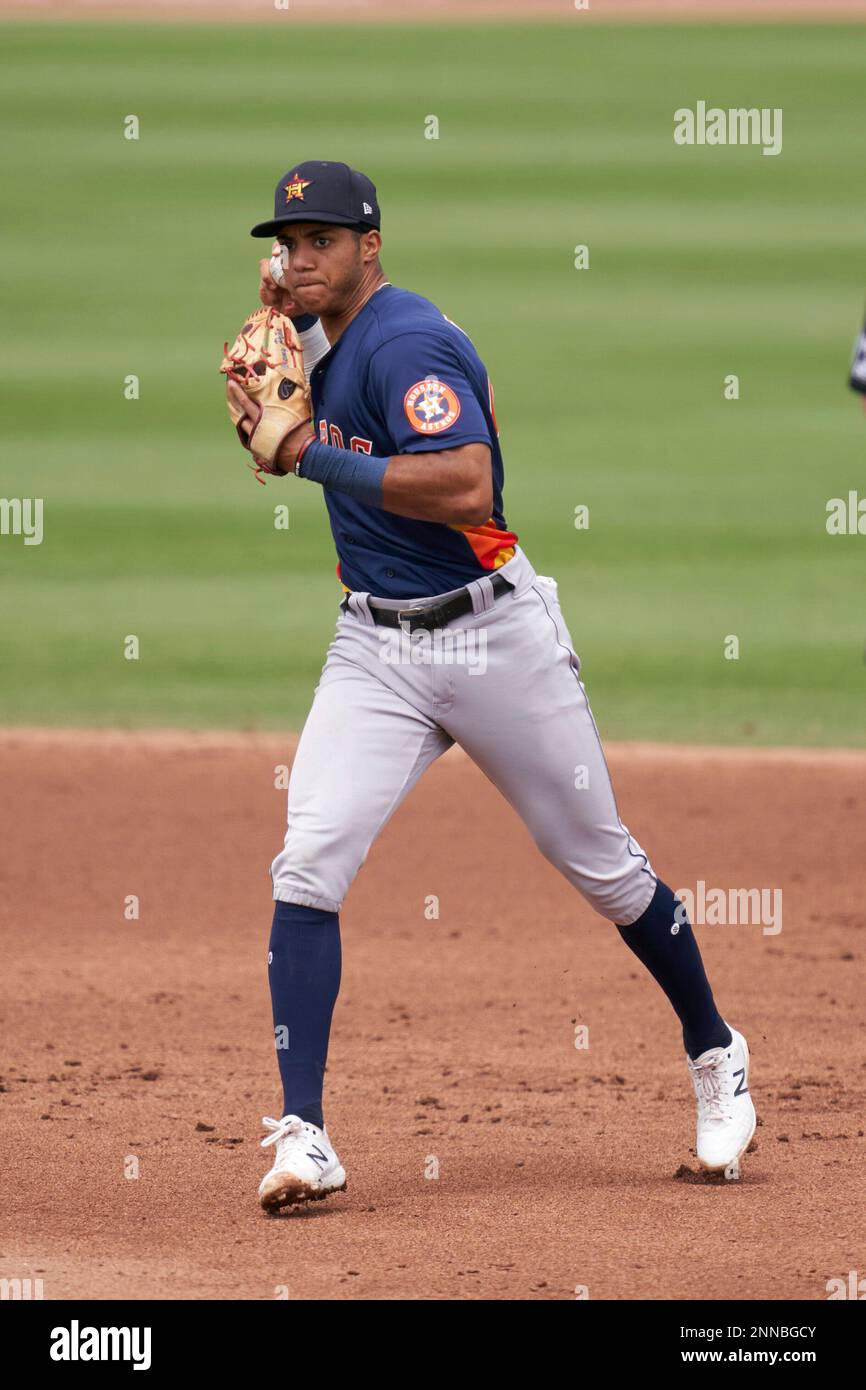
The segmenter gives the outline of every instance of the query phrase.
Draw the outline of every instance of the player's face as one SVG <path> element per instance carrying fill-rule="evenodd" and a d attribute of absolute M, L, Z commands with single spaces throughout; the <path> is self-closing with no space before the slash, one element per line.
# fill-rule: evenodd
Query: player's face
<path fill-rule="evenodd" d="M 319 315 L 337 315 L 344 309 L 363 277 L 364 261 L 359 239 L 348 227 L 299 223 L 288 225 L 279 233 L 278 240 L 288 250 L 288 266 L 284 273 L 284 281 L 294 300 L 303 311 Z"/>

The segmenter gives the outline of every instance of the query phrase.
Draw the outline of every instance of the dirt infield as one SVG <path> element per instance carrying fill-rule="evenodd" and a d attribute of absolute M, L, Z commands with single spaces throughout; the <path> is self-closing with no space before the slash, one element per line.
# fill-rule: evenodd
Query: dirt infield
<path fill-rule="evenodd" d="M 279 1113 L 265 962 L 270 916 L 268 860 L 281 841 L 285 793 L 274 788 L 274 768 L 290 755 L 274 737 L 28 734 L 1 735 L 3 936 L 2 1221 L 0 1277 L 43 1279 L 44 1297 L 275 1298 L 285 1285 L 290 1299 L 571 1299 L 580 1285 L 594 1298 L 826 1298 L 826 1280 L 866 1270 L 862 1192 L 866 1074 L 863 1009 L 866 758 L 863 754 L 735 753 L 620 746 L 610 755 L 623 815 L 673 886 L 781 887 L 784 928 L 773 936 L 757 924 L 697 929 L 721 1006 L 752 1042 L 753 1084 L 761 1128 L 739 1184 L 693 1181 L 693 1105 L 673 1015 L 612 928 L 597 919 L 541 858 L 508 806 L 460 753 L 436 764 L 375 846 L 343 912 L 344 972 L 325 1095 L 329 1127 L 349 1173 L 348 1192 L 303 1213 L 268 1219 L 258 1208 L 260 1115 Z M 589 1049 L 575 1049 L 575 1024 L 588 1027 Z M 123 916 L 129 894 L 140 899 L 139 920 Z M 424 916 L 429 894 L 439 897 L 439 919 Z"/>
<path fill-rule="evenodd" d="M 0 0 L 0 18 L 75 22 L 96 19 L 148 20 L 153 22 L 254 23 L 350 24 L 471 21 L 576 22 L 584 24 L 629 21 L 646 23 L 676 21 L 701 22 L 783 21 L 824 23 L 830 20 L 856 21 L 866 19 L 866 0 L 590 0 L 580 7 L 572 0 Z"/>

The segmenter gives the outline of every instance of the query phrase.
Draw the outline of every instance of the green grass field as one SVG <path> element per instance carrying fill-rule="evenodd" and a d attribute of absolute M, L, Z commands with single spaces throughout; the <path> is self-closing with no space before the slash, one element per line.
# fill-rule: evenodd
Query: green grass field
<path fill-rule="evenodd" d="M 247 229 L 269 211 L 275 179 L 299 158 L 342 158 L 368 172 L 379 186 L 388 277 L 429 296 L 472 335 L 493 378 L 507 471 L 506 513 L 538 571 L 556 575 L 597 718 L 605 736 L 745 743 L 866 744 L 866 536 L 827 536 L 825 501 L 866 487 L 866 416 L 845 385 L 849 352 L 866 296 L 866 127 L 861 116 L 866 27 L 679 27 L 519 26 L 299 29 L 281 13 L 256 27 L 3 26 L 4 397 L 1 495 L 44 498 L 44 543 L 0 535 L 0 723 L 300 727 L 336 616 L 335 556 L 319 489 L 290 480 L 260 488 L 245 469 L 229 428 L 217 369 L 222 342 L 255 300 L 258 247 Z M 672 112 L 702 99 L 711 105 L 784 108 L 784 151 L 772 159 L 754 147 L 676 147 Z M 274 530 L 273 508 L 290 504 L 290 530 Z M 740 376 L 740 400 L 723 399 L 727 373 Z M 125 635 L 140 638 L 140 661 L 123 659 Z M 140 140 L 123 139 L 125 115 L 140 117 Z M 576 244 L 590 246 L 590 269 L 574 270 Z M 724 660 L 725 635 L 739 636 L 740 660 Z M 140 376 L 140 400 L 124 400 L 123 380 Z M 590 530 L 574 530 L 576 505 L 590 507 Z M 439 117 L 440 140 L 424 139 L 424 118 Z"/>

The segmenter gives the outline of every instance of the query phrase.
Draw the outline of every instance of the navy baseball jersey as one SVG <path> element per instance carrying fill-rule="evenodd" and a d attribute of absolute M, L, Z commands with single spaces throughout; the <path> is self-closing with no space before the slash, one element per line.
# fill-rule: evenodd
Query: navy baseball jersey
<path fill-rule="evenodd" d="M 339 561 L 337 573 L 346 588 L 388 598 L 417 598 L 457 588 L 500 567 L 514 556 L 517 536 L 507 529 L 502 509 L 503 466 L 494 414 L 492 392 L 485 368 L 468 336 L 422 296 L 386 284 L 376 292 L 313 371 L 310 383 L 314 422 L 323 443 L 380 457 L 448 449 L 474 442 L 486 443 L 492 452 L 493 514 L 483 526 L 462 526 L 405 518 L 326 489 L 325 496 Z"/>

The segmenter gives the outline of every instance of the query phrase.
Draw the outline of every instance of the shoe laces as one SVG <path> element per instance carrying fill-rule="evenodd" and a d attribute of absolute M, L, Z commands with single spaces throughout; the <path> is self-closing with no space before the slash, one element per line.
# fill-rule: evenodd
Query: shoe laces
<path fill-rule="evenodd" d="M 286 1115 L 279 1120 L 269 1117 L 263 1117 L 262 1124 L 270 1132 L 261 1142 L 261 1148 L 274 1144 L 282 1146 L 283 1141 L 301 1139 L 307 1126 L 297 1115 Z"/>
<path fill-rule="evenodd" d="M 723 1085 L 723 1072 L 722 1063 L 725 1057 L 725 1050 L 721 1049 L 703 1061 L 694 1062 L 689 1059 L 689 1066 L 693 1079 L 698 1100 L 705 1112 L 708 1119 L 724 1120 L 727 1115 L 726 1103 L 727 1098 L 726 1089 Z"/>

